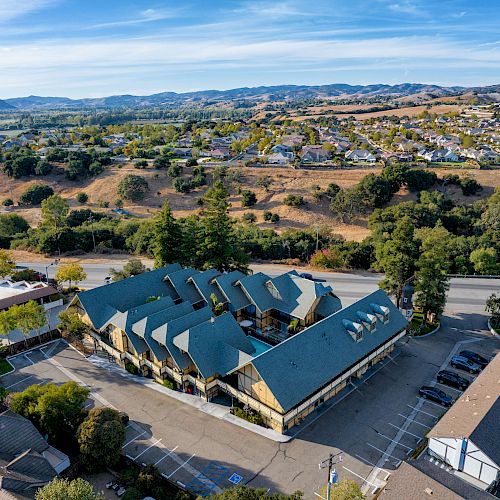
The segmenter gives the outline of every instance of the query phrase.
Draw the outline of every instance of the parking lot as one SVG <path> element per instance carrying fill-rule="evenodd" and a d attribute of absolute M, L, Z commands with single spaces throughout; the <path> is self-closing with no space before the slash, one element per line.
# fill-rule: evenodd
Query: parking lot
<path fill-rule="evenodd" d="M 490 357 L 498 351 L 499 342 L 485 331 L 473 328 L 476 322 L 467 323 L 461 318 L 446 318 L 439 334 L 419 339 L 403 339 L 392 356 L 366 374 L 363 380 L 353 383 L 336 399 L 321 407 L 300 425 L 293 428 L 294 437 L 289 443 L 278 443 L 201 412 L 163 394 L 138 384 L 123 372 L 123 376 L 95 365 L 60 340 L 15 357 L 11 361 L 17 370 L 0 379 L 1 383 L 11 391 L 23 390 L 31 384 L 60 383 L 73 380 L 90 388 L 92 392 L 86 407 L 109 406 L 127 412 L 130 417 L 123 449 L 124 454 L 139 464 L 156 464 L 163 476 L 203 497 L 237 483 L 287 492 L 304 491 L 306 498 L 313 498 L 326 481 L 326 471 L 318 469 L 318 464 L 332 453 L 342 452 L 343 460 L 335 466 L 339 477 L 352 479 L 360 484 L 369 497 L 376 488 L 382 486 L 391 472 L 421 444 L 424 436 L 446 410 L 438 404 L 418 397 L 418 390 L 423 385 L 435 385 L 456 399 L 461 391 L 437 384 L 435 377 L 439 370 L 449 368 L 449 358 L 464 348 Z M 475 377 L 452 369 L 469 380 Z"/>

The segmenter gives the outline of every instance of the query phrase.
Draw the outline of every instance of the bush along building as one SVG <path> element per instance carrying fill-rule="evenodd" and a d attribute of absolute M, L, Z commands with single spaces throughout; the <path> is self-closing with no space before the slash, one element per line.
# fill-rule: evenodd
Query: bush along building
<path fill-rule="evenodd" d="M 122 365 L 133 364 L 141 375 L 161 381 L 170 380 L 177 389 L 209 400 L 219 393 L 226 393 L 261 415 L 266 425 L 280 432 L 285 432 L 324 402 L 342 390 L 353 377 L 359 377 L 393 350 L 395 342 L 406 333 L 407 321 L 385 293 L 381 289 L 344 308 L 331 287 L 302 277 L 294 271 L 272 278 L 262 273 L 247 276 L 240 272 L 220 273 L 215 270 L 200 271 L 175 264 L 78 294 L 69 305 L 90 327 L 95 341 Z"/>

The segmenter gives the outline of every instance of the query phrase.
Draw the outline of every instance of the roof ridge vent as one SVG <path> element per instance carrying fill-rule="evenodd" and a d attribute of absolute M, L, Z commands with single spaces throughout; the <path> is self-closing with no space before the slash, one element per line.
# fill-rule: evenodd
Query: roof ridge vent
<path fill-rule="evenodd" d="M 346 319 L 342 319 L 342 323 L 346 330 L 356 342 L 358 342 L 362 340 L 363 332 L 363 326 L 359 323 Z"/>

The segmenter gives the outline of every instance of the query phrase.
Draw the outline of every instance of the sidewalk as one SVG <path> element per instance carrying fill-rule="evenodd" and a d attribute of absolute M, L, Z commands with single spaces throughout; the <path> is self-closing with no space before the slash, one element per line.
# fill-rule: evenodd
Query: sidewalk
<path fill-rule="evenodd" d="M 129 380 L 143 385 L 151 389 L 164 394 L 169 397 L 173 398 L 202 412 L 240 427 L 273 441 L 282 443 L 290 441 L 294 437 L 281 434 L 271 429 L 265 428 L 249 422 L 231 414 L 228 407 L 214 403 L 208 402 L 197 396 L 169 389 L 149 379 L 130 374 L 114 362 L 110 362 L 97 355 L 87 357 L 88 361 L 101 368 L 106 369 Z"/>

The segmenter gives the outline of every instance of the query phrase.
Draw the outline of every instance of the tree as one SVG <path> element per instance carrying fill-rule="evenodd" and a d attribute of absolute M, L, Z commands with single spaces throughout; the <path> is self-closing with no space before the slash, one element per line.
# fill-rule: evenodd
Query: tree
<path fill-rule="evenodd" d="M 24 191 L 21 195 L 19 199 L 19 205 L 36 205 L 41 204 L 43 200 L 54 194 L 53 190 L 50 186 L 42 184 L 33 184 Z"/>
<path fill-rule="evenodd" d="M 472 251 L 470 255 L 470 261 L 474 266 L 474 270 L 480 274 L 488 275 L 489 274 L 495 274 L 500 268 L 497 251 L 492 246 L 487 248 L 478 248 Z"/>
<path fill-rule="evenodd" d="M 207 192 L 204 198 L 205 202 L 205 207 L 203 211 L 203 217 L 200 224 L 200 241 L 197 256 L 204 268 L 214 267 L 220 271 L 228 271 L 236 269 L 247 271 L 248 257 L 242 248 L 234 228 L 234 222 L 230 217 L 228 212 L 230 205 L 228 201 L 229 193 L 221 181 L 216 181 L 213 186 Z"/>
<path fill-rule="evenodd" d="M 301 500 L 303 497 L 303 492 L 297 491 L 289 495 L 281 493 L 270 493 L 268 489 L 264 488 L 254 488 L 246 486 L 236 486 L 238 487 L 225 489 L 220 493 L 211 495 L 209 500 Z"/>
<path fill-rule="evenodd" d="M 406 183 L 410 191 L 416 192 L 430 189 L 437 181 L 437 176 L 434 172 L 420 169 L 410 169 L 406 174 Z"/>
<path fill-rule="evenodd" d="M 26 233 L 30 227 L 28 223 L 24 218 L 17 214 L 13 213 L 7 214 L 0 214 L 0 247 L 9 248 L 11 240 L 17 235 Z"/>
<path fill-rule="evenodd" d="M 16 328 L 16 320 L 11 311 L 7 310 L 0 311 L 0 337 L 7 337 L 10 332 Z"/>
<path fill-rule="evenodd" d="M 416 306 L 422 309 L 425 320 L 432 314 L 439 316 L 443 313 L 446 303 L 446 293 L 449 288 L 449 282 L 448 273 L 450 264 L 449 257 L 449 248 L 450 234 L 442 225 L 438 224 L 433 228 L 424 228 L 418 231 L 418 235 L 421 237 L 420 256 L 417 262 L 417 269 L 415 275 Z"/>
<path fill-rule="evenodd" d="M 66 225 L 66 220 L 69 210 L 69 206 L 65 199 L 58 195 L 51 195 L 51 196 L 42 201 L 42 224 L 47 227 L 56 231 L 58 231 Z"/>
<path fill-rule="evenodd" d="M 491 314 L 491 322 L 492 326 L 496 328 L 500 326 L 500 294 L 493 293 L 487 298 L 485 310 Z"/>
<path fill-rule="evenodd" d="M 33 422 L 42 432 L 47 434 L 50 441 L 66 449 L 74 442 L 77 429 L 84 417 L 82 410 L 90 392 L 88 388 L 79 386 L 76 382 L 71 381 L 58 386 L 51 383 L 41 386 L 36 384 L 30 386 L 22 392 L 15 393 L 11 396 L 10 407 L 14 412 L 18 413 Z"/>
<path fill-rule="evenodd" d="M 118 186 L 118 194 L 121 198 L 133 201 L 141 201 L 149 190 L 149 186 L 148 183 L 144 177 L 137 175 L 128 174 L 121 180 Z"/>
<path fill-rule="evenodd" d="M 241 192 L 242 198 L 242 205 L 243 207 L 247 207 L 255 205 L 257 203 L 257 199 L 255 193 L 252 191 L 248 190 L 244 190 Z"/>
<path fill-rule="evenodd" d="M 288 195 L 284 198 L 283 203 L 288 206 L 294 207 L 298 207 L 304 205 L 304 200 L 302 196 L 300 195 L 295 195 L 292 194 Z"/>
<path fill-rule="evenodd" d="M 142 500 L 143 496 L 150 495 L 155 487 L 161 486 L 163 480 L 160 472 L 156 466 L 152 464 L 148 464 L 140 470 L 136 482 L 136 486 L 142 494 L 141 498 Z"/>
<path fill-rule="evenodd" d="M 460 181 L 460 186 L 462 190 L 463 195 L 468 196 L 478 194 L 476 193 L 480 191 L 483 189 L 482 187 L 476 180 L 471 177 L 467 176 Z"/>
<path fill-rule="evenodd" d="M 45 325 L 47 320 L 43 306 L 42 306 L 33 300 L 31 300 L 23 304 L 10 306 L 9 310 L 15 322 L 15 328 L 19 329 L 23 334 L 26 342 L 29 335 L 34 329 L 38 331 Z"/>
<path fill-rule="evenodd" d="M 361 500 L 365 499 L 360 487 L 356 482 L 348 479 L 342 479 L 332 486 L 330 490 L 332 500 Z M 327 494 L 327 486 L 325 486 L 320 490 L 320 495 L 325 498 Z"/>
<path fill-rule="evenodd" d="M 380 177 L 390 182 L 391 188 L 394 194 L 405 184 L 406 180 L 406 176 L 408 169 L 405 165 L 398 163 L 391 163 L 391 164 L 383 168 Z"/>
<path fill-rule="evenodd" d="M 69 263 L 61 266 L 58 270 L 56 274 L 56 281 L 69 282 L 69 288 L 71 288 L 71 283 L 75 282 L 77 286 L 79 282 L 84 280 L 87 278 L 87 274 L 84 271 L 82 266 L 76 263 Z"/>
<path fill-rule="evenodd" d="M 182 231 L 181 228 L 175 219 L 172 213 L 169 202 L 165 201 L 161 211 L 154 220 L 154 234 L 152 244 L 152 249 L 155 260 L 155 267 L 161 267 L 176 262 L 182 261 L 181 254 Z"/>
<path fill-rule="evenodd" d="M 384 271 L 385 275 L 384 279 L 380 282 L 380 287 L 396 297 L 396 301 L 399 308 L 403 285 L 405 282 L 411 278 L 414 274 L 418 250 L 416 242 L 414 240 L 414 227 L 409 217 L 404 217 L 397 222 L 396 227 L 392 235 L 382 242 L 377 244 L 375 251 L 376 260 L 378 267 Z"/>
<path fill-rule="evenodd" d="M 146 272 L 147 270 L 146 266 L 142 263 L 140 259 L 132 258 L 125 265 L 121 271 L 113 268 L 109 270 L 113 277 L 113 281 L 117 281 Z"/>
<path fill-rule="evenodd" d="M 68 336 L 73 337 L 78 339 L 82 339 L 87 332 L 89 331 L 89 327 L 81 320 L 77 313 L 66 310 L 60 312 L 58 316 L 60 321 L 57 327 L 59 330 L 67 334 Z"/>
<path fill-rule="evenodd" d="M 103 500 L 104 497 L 95 493 L 90 483 L 81 478 L 74 479 L 74 480 L 56 478 L 38 490 L 35 495 L 35 500 Z"/>
<path fill-rule="evenodd" d="M 393 195 L 393 188 L 391 182 L 381 177 L 374 174 L 367 174 L 355 188 L 357 191 L 363 203 L 366 207 L 371 209 L 376 208 L 380 208 L 390 201 Z"/>
<path fill-rule="evenodd" d="M 98 408 L 90 410 L 89 414 L 81 424 L 78 429 L 77 434 L 77 438 L 83 463 L 90 470 L 94 471 L 102 469 L 108 466 L 115 466 L 120 459 L 123 442 L 125 437 L 125 428 L 120 416 L 116 410 L 109 408 Z"/>
<path fill-rule="evenodd" d="M 10 253 L 4 250 L 0 250 L 0 279 L 4 278 L 8 276 L 12 273 L 16 266 L 14 261 Z"/>

